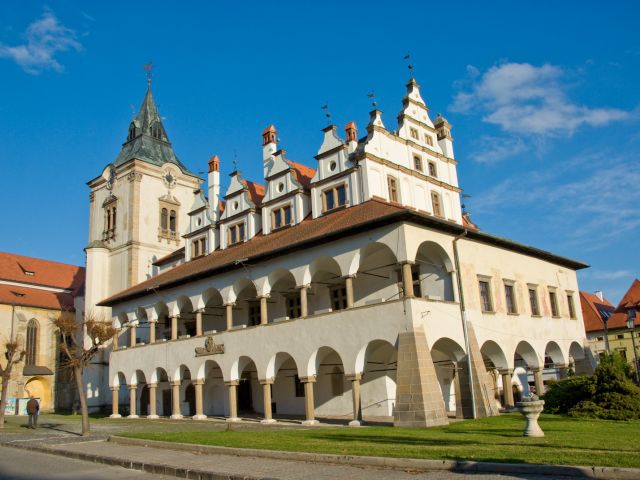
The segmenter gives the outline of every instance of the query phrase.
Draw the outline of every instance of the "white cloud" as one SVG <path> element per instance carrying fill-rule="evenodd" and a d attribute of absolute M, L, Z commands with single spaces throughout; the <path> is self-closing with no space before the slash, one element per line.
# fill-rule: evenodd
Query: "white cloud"
<path fill-rule="evenodd" d="M 504 63 L 493 67 L 482 74 L 473 66 L 467 66 L 469 77 L 467 90 L 457 93 L 450 108 L 456 112 L 468 114 L 479 113 L 483 116 L 483 121 L 499 126 L 503 131 L 518 135 L 559 136 L 570 135 L 582 126 L 602 126 L 612 122 L 630 118 L 630 112 L 613 108 L 592 108 L 572 102 L 567 95 L 568 85 L 566 81 L 566 72 L 560 67 L 546 64 L 539 67 L 526 63 Z"/>
<path fill-rule="evenodd" d="M 72 50 L 79 51 L 83 48 L 77 39 L 77 35 L 75 31 L 62 25 L 51 10 L 45 9 L 41 17 L 33 21 L 28 27 L 23 35 L 26 42 L 20 45 L 10 46 L 0 43 L 0 58 L 8 58 L 13 60 L 26 72 L 36 76 L 46 70 L 62 71 L 63 67 L 55 57 L 58 53 Z"/>
<path fill-rule="evenodd" d="M 483 136 L 478 143 L 476 150 L 468 156 L 476 162 L 490 164 L 495 163 L 506 158 L 511 157 L 526 151 L 528 147 L 521 138 L 512 138 L 506 137 L 504 138 L 492 136 Z"/>
<path fill-rule="evenodd" d="M 633 278 L 634 272 L 627 270 L 616 270 L 612 271 L 594 270 L 586 270 L 582 275 L 589 278 L 596 280 L 616 280 L 620 279 Z"/>

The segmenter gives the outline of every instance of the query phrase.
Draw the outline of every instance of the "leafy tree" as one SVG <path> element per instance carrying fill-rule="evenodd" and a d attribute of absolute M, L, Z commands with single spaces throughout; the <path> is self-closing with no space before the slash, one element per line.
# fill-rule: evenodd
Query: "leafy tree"
<path fill-rule="evenodd" d="M 62 312 L 53 322 L 60 332 L 60 347 L 65 356 L 62 367 L 70 370 L 73 374 L 80 403 L 82 419 L 82 435 L 88 435 L 90 431 L 88 408 L 85 394 L 84 371 L 90 364 L 92 359 L 98 352 L 101 346 L 111 339 L 116 332 L 110 322 L 99 320 L 93 313 L 85 314 L 83 322 L 77 322 L 74 312 Z M 85 343 L 85 335 L 89 340 Z"/>
<path fill-rule="evenodd" d="M 8 394 L 8 387 L 12 371 L 15 365 L 21 362 L 26 354 L 25 350 L 21 349 L 17 340 L 10 340 L 5 342 L 5 355 L 6 363 L 4 367 L 0 364 L 0 376 L 2 384 L 2 390 L 0 400 L 0 428 L 4 428 L 5 418 L 5 410 Z"/>

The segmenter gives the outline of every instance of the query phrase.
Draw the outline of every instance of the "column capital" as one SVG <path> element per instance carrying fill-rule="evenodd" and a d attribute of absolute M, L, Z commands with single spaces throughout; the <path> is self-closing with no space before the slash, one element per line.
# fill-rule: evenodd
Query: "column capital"
<path fill-rule="evenodd" d="M 110 389 L 112 391 L 119 391 L 120 387 L 118 386 L 111 386 Z"/>
<path fill-rule="evenodd" d="M 231 380 L 229 381 L 224 381 L 224 384 L 228 386 L 238 386 L 239 384 L 239 380 Z"/>
<path fill-rule="evenodd" d="M 498 370 L 500 374 L 501 375 L 512 375 L 514 371 L 513 369 L 500 369 Z"/>
<path fill-rule="evenodd" d="M 275 379 L 273 378 L 269 378 L 265 379 L 259 379 L 259 383 L 262 385 L 271 385 L 274 383 Z"/>
<path fill-rule="evenodd" d="M 149 383 L 148 386 L 150 388 L 157 388 L 157 383 Z"/>
<path fill-rule="evenodd" d="M 206 382 L 205 381 L 204 379 L 197 379 L 192 381 L 192 383 L 195 385 L 202 385 Z"/>
<path fill-rule="evenodd" d="M 138 385 L 136 384 L 129 384 L 128 386 L 130 390 L 136 389 Z"/>
<path fill-rule="evenodd" d="M 406 261 L 402 261 L 398 263 L 401 265 L 410 265 L 412 266 L 416 264 L 416 262 L 415 261 L 407 260 Z"/>
<path fill-rule="evenodd" d="M 352 278 L 350 279 L 356 278 L 357 274 L 355 273 L 351 274 L 344 275 L 340 278 L 347 280 L 345 279 Z"/>
<path fill-rule="evenodd" d="M 183 381 L 179 380 L 177 381 L 171 381 L 170 384 L 172 386 L 180 386 L 182 382 Z"/>
<path fill-rule="evenodd" d="M 537 373 L 542 371 L 543 369 L 543 367 L 531 367 L 530 369 L 532 373 Z"/>
<path fill-rule="evenodd" d="M 350 381 L 360 381 L 362 378 L 362 373 L 356 373 L 354 374 L 345 374 L 345 378 Z"/>
<path fill-rule="evenodd" d="M 299 377 L 300 382 L 303 383 L 315 383 L 317 380 L 317 376 L 315 375 L 311 375 L 313 376 Z"/>
<path fill-rule="evenodd" d="M 191 313 L 204 313 L 205 309 L 204 306 L 203 308 L 197 309 L 196 309 Z"/>
<path fill-rule="evenodd" d="M 223 303 L 224 308 L 225 307 L 232 306 L 232 307 L 236 305 L 236 302 L 225 302 L 227 303 Z"/>
<path fill-rule="evenodd" d="M 154 323 L 158 323 L 158 319 L 148 319 L 148 322 L 146 322 L 150 324 Z"/>
<path fill-rule="evenodd" d="M 554 367 L 560 369 L 565 369 L 569 368 L 569 364 L 555 364 L 554 362 Z"/>
<path fill-rule="evenodd" d="M 311 287 L 311 284 L 304 284 L 302 285 L 297 285 L 295 288 L 299 290 L 308 289 Z"/>
<path fill-rule="evenodd" d="M 270 293 L 264 293 L 266 294 L 259 295 L 255 298 L 261 299 L 265 298 L 267 299 L 271 298 L 271 297 Z"/>

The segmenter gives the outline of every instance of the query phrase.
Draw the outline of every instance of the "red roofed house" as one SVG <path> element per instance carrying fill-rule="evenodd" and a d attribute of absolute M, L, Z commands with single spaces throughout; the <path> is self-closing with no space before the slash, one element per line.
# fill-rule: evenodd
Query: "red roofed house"
<path fill-rule="evenodd" d="M 636 352 L 640 344 L 640 296 L 640 281 L 635 279 L 615 309 L 607 300 L 603 298 L 601 293 L 591 294 L 580 292 L 586 332 L 594 353 L 600 355 L 607 351 L 616 351 L 632 365 L 634 364 L 634 349 L 633 340 L 635 340 Z M 635 310 L 634 329 L 632 333 L 627 326 L 629 308 Z"/>
<path fill-rule="evenodd" d="M 10 385 L 9 397 L 23 398 L 32 395 L 40 399 L 42 411 L 66 410 L 71 408 L 75 397 L 75 388 L 66 371 L 60 371 L 58 362 L 59 350 L 55 331 L 52 324 L 52 318 L 64 311 L 74 311 L 83 307 L 85 268 L 76 266 L 8 253 L 0 252 L 0 338 L 4 341 L 11 339 L 17 339 L 26 352 L 25 360 L 14 368 Z"/>
<path fill-rule="evenodd" d="M 177 160 L 149 92 L 118 159 L 90 184 L 92 198 L 87 266 L 87 305 L 106 309 L 117 329 L 106 378 L 114 415 L 203 419 L 212 414 L 236 421 L 245 414 L 258 415 L 268 424 L 278 415 L 297 416 L 307 424 L 316 424 L 316 417 L 340 418 L 354 426 L 367 419 L 389 421 L 400 426 L 446 425 L 449 417 L 485 417 L 514 406 L 514 396 L 544 389 L 543 375 L 563 376 L 571 368 L 584 373 L 590 368 L 585 331 L 578 300 L 577 271 L 587 265 L 481 231 L 463 212 L 450 124 L 439 114 L 433 121 L 415 78 L 408 80 L 396 129 L 386 129 L 380 111 L 372 110 L 365 134 L 359 139 L 354 121 L 347 124 L 343 136 L 336 125 L 326 125 L 312 167 L 289 160 L 272 125 L 262 132 L 262 183 L 247 181 L 234 164 L 227 192 L 220 193 L 220 158 L 210 158 L 207 188 Z"/>

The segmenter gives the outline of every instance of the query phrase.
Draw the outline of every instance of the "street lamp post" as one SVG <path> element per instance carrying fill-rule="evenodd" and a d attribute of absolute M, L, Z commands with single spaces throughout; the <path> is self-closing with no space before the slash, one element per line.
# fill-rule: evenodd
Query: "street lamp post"
<path fill-rule="evenodd" d="M 632 340 L 632 348 L 633 346 L 635 373 L 636 383 L 640 384 L 640 374 L 638 370 L 638 361 L 634 332 L 635 321 L 636 313 L 636 308 L 632 307 L 627 309 L 627 326 L 630 331 Z"/>

